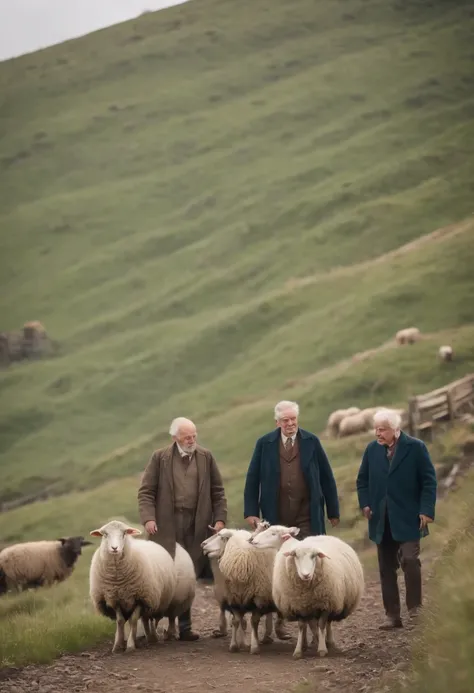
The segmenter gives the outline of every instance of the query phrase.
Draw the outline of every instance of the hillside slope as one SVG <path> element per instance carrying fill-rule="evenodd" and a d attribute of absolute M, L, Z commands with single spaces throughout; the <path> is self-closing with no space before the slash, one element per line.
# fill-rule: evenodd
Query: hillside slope
<path fill-rule="evenodd" d="M 474 118 L 472 12 L 469 3 L 410 3 L 352 0 L 343 3 L 272 0 L 194 0 L 190 3 L 0 65 L 1 118 L 0 169 L 1 328 L 15 329 L 28 319 L 40 319 L 60 345 L 60 355 L 48 361 L 14 365 L 0 373 L 0 430 L 1 500 L 21 498 L 48 488 L 55 492 L 93 487 L 113 477 L 139 473 L 154 446 L 165 442 L 170 417 L 181 414 L 197 419 L 203 442 L 215 451 L 229 479 L 241 475 L 256 435 L 272 426 L 272 407 L 277 398 L 289 395 L 302 399 L 305 426 L 321 431 L 329 411 L 340 403 L 403 400 L 416 389 L 442 383 L 472 369 L 473 275 Z M 337 365 L 359 352 L 380 347 L 408 322 L 435 336 L 409 353 L 397 353 L 397 371 L 391 377 L 392 357 L 388 351 L 365 378 L 364 365 L 340 379 Z M 436 229 L 466 219 L 457 232 L 414 247 L 399 257 L 387 253 Z M 440 337 L 456 342 L 463 355 L 446 374 L 434 359 Z"/>

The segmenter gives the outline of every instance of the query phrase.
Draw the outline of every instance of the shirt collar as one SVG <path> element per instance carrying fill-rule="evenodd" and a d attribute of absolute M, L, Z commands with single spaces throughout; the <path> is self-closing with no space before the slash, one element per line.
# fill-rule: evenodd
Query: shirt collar
<path fill-rule="evenodd" d="M 288 438 L 282 431 L 281 434 L 283 445 L 286 445 L 286 442 Z M 291 436 L 291 437 L 293 444 L 294 444 L 297 433 L 296 433 Z"/>

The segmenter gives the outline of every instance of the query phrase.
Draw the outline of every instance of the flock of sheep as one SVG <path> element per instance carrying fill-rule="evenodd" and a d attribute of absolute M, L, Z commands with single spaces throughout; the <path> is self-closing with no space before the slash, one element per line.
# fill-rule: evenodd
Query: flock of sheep
<path fill-rule="evenodd" d="M 405 328 L 398 331 L 395 336 L 396 341 L 399 345 L 412 344 L 421 339 L 421 331 L 415 327 L 408 327 L 410 328 Z M 438 356 L 443 361 L 452 361 L 454 355 L 452 347 L 449 345 L 441 345 L 438 350 Z"/>
<path fill-rule="evenodd" d="M 320 656 L 324 656 L 333 645 L 332 623 L 346 619 L 357 609 L 364 591 L 364 574 L 358 555 L 347 543 L 334 536 L 310 536 L 301 541 L 297 539 L 299 529 L 261 521 L 254 531 L 225 528 L 212 535 L 201 544 L 202 551 L 209 558 L 214 578 L 214 593 L 220 612 L 217 634 L 227 635 L 228 629 L 226 615 L 230 614 L 231 634 L 229 650 L 234 653 L 246 647 L 247 626 L 246 617 L 250 614 L 250 654 L 258 654 L 262 643 L 271 643 L 275 616 L 275 632 L 278 636 L 283 621 L 298 622 L 299 634 L 293 657 L 299 659 L 308 646 L 308 626 Z M 160 544 L 137 537 L 142 531 L 119 520 L 112 520 L 89 534 L 102 539 L 91 560 L 89 575 L 90 599 L 96 612 L 115 621 L 116 629 L 112 652 L 135 651 L 138 628 L 141 624 L 148 644 L 158 641 L 157 626 L 164 617 L 169 621 L 163 637 L 168 640 L 176 638 L 176 618 L 191 608 L 196 594 L 196 575 L 192 559 L 182 545 L 176 544 L 175 558 Z M 26 542 L 8 547 L 0 551 L 0 594 L 10 589 L 22 590 L 62 582 L 70 576 L 83 547 L 92 543 L 80 536 L 51 541 Z M 265 618 L 265 632 L 262 640 L 257 636 L 261 618 Z"/>
<path fill-rule="evenodd" d="M 335 438 L 348 436 L 368 432 L 373 429 L 373 416 L 381 406 L 362 409 L 355 407 L 350 407 L 346 409 L 339 409 L 332 412 L 328 418 L 325 432 L 327 436 Z M 421 339 L 421 333 L 419 329 L 415 327 L 409 327 L 398 331 L 395 336 L 396 341 L 399 346 L 403 345 L 412 344 Z M 440 360 L 444 362 L 452 361 L 454 356 L 452 347 L 448 345 L 443 345 L 439 347 L 438 354 Z M 407 425 L 407 412 L 402 409 L 396 409 L 402 418 L 402 426 Z"/>
<path fill-rule="evenodd" d="M 246 614 L 250 614 L 250 653 L 259 654 L 261 643 L 270 643 L 276 614 L 275 632 L 277 636 L 284 620 L 298 622 L 299 634 L 293 656 L 300 659 L 308 645 L 308 625 L 320 656 L 324 656 L 333 645 L 332 622 L 346 619 L 358 608 L 364 589 L 364 576 L 361 563 L 355 551 L 345 542 L 333 536 L 311 536 L 301 541 L 297 539 L 298 528 L 274 525 L 262 520 L 252 533 L 242 529 L 222 529 L 205 540 L 201 545 L 203 553 L 208 556 L 214 577 L 214 593 L 221 612 L 216 634 L 228 635 L 226 614 L 230 614 L 231 634 L 229 650 L 235 652 L 246 646 Z M 165 639 L 176 638 L 176 619 L 192 606 L 196 593 L 196 576 L 192 559 L 183 547 L 177 543 L 174 559 L 161 545 L 135 537 L 142 532 L 119 520 L 113 520 L 89 534 L 102 538 L 89 566 L 90 598 L 96 612 L 117 622 L 113 652 L 135 650 L 138 626 L 142 626 L 148 643 L 157 642 L 157 627 L 161 619 L 168 618 L 168 627 L 164 634 Z M 71 574 L 83 547 L 92 544 L 80 535 L 51 541 L 26 542 L 7 547 L 0 551 L 0 595 L 11 589 L 21 590 L 46 586 L 66 580 Z M 329 416 L 326 433 L 334 438 L 372 430 L 373 416 L 379 407 L 363 409 L 352 407 L 335 411 Z M 396 339 L 399 345 L 415 343 L 420 337 L 420 331 L 415 327 L 397 331 Z M 453 353 L 451 346 L 440 346 L 439 355 L 443 361 L 452 361 Z M 259 642 L 258 629 L 261 618 L 266 618 L 264 639 Z M 130 632 L 125 639 L 126 622 Z M 406 412 L 399 410 L 403 420 Z"/>
<path fill-rule="evenodd" d="M 334 644 L 331 626 L 333 622 L 345 619 L 358 608 L 364 589 L 364 575 L 361 563 L 355 551 L 341 539 L 330 536 L 311 536 L 301 541 L 296 538 L 299 528 L 274 525 L 262 520 L 252 534 L 248 530 L 223 528 L 202 543 L 202 552 L 209 557 L 214 579 L 214 594 L 220 609 L 219 630 L 223 635 L 227 634 L 226 612 L 231 614 L 231 636 L 229 650 L 234 653 L 246 646 L 246 614 L 251 614 L 250 654 L 258 654 L 260 650 L 258 631 L 260 620 L 265 617 L 265 634 L 262 642 L 272 642 L 273 614 L 280 624 L 285 620 L 299 622 L 299 635 L 293 656 L 300 659 L 308 645 L 308 625 L 311 630 L 319 655 L 323 657 Z M 196 592 L 196 575 L 190 555 L 177 543 L 175 559 L 160 544 L 135 538 L 142 531 L 117 520 L 112 520 L 90 534 L 101 537 L 101 542 L 92 559 L 90 570 L 90 596 L 96 611 L 117 622 L 113 652 L 135 650 L 139 621 L 149 644 L 157 641 L 157 627 L 161 619 L 168 619 L 168 628 L 164 632 L 165 639 L 176 638 L 176 619 L 192 606 Z M 125 623 L 129 624 L 129 635 L 125 641 Z"/>

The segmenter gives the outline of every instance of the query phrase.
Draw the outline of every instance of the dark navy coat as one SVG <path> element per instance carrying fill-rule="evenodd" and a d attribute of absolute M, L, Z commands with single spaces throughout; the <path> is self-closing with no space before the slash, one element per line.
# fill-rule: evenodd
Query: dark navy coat
<path fill-rule="evenodd" d="M 248 469 L 244 492 L 244 517 L 255 516 L 264 518 L 272 524 L 279 524 L 280 452 L 281 429 L 279 427 L 258 439 Z M 339 518 L 339 506 L 336 483 L 327 457 L 317 436 L 299 427 L 298 437 L 301 467 L 309 491 L 311 530 L 312 534 L 325 534 L 324 505 L 326 504 L 328 518 Z"/>
<path fill-rule="evenodd" d="M 394 457 L 390 466 L 385 447 L 376 441 L 372 441 L 365 450 L 356 481 L 360 509 L 369 506 L 373 514 L 369 522 L 369 538 L 377 544 L 381 542 L 384 530 L 385 510 L 387 510 L 392 536 L 398 542 L 416 541 L 429 533 L 427 527 L 421 534 L 419 514 L 424 514 L 434 520 L 437 488 L 436 473 L 426 446 L 423 441 L 405 434 L 401 431 Z"/>

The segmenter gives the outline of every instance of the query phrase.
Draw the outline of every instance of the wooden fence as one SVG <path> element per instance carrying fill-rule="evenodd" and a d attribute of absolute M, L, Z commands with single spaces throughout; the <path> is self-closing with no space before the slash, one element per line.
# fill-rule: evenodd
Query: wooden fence
<path fill-rule="evenodd" d="M 408 404 L 408 426 L 410 434 L 419 438 L 426 432 L 432 437 L 434 427 L 438 424 L 450 422 L 458 418 L 463 414 L 474 411 L 474 374 L 470 374 L 444 387 L 425 394 L 412 397 Z"/>

